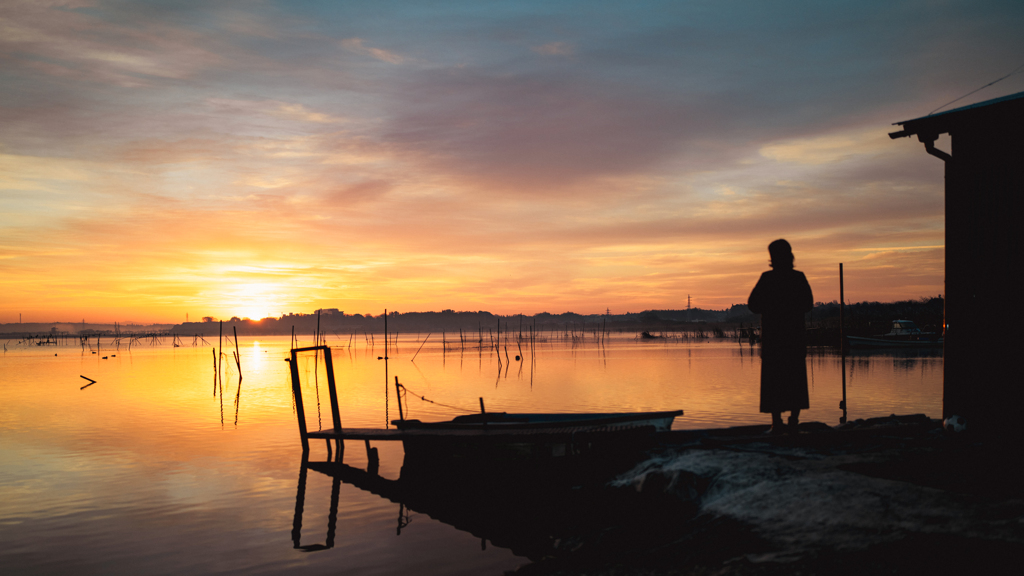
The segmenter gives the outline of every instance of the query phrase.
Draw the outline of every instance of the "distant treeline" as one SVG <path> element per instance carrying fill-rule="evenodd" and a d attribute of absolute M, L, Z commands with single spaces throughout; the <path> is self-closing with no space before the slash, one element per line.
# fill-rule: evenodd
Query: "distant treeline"
<path fill-rule="evenodd" d="M 729 322 L 732 315 L 750 316 L 745 305 L 738 305 L 726 310 L 649 310 L 635 313 L 617 314 L 593 314 L 587 315 L 570 312 L 555 314 L 545 312 L 533 315 L 499 315 L 484 311 L 389 312 L 387 316 L 387 330 L 392 333 L 456 333 L 470 334 L 502 332 L 544 333 L 557 332 L 589 332 L 603 329 L 610 332 L 653 330 L 666 330 L 684 324 Z M 289 335 L 294 327 L 296 334 L 310 334 L 316 331 L 318 321 L 322 333 L 329 334 L 379 334 L 384 332 L 385 319 L 383 314 L 377 316 L 336 312 L 327 312 L 319 314 L 292 314 L 257 321 L 235 317 L 224 321 L 225 330 L 237 327 L 238 333 L 246 335 Z M 217 334 L 220 323 L 216 318 L 208 318 L 201 322 L 184 323 L 171 329 L 173 333 L 185 335 L 198 334 L 207 336 Z"/>
<path fill-rule="evenodd" d="M 844 331 L 846 335 L 871 337 L 889 332 L 895 319 L 912 320 L 923 331 L 941 334 L 943 329 L 944 307 L 944 299 L 940 296 L 888 303 L 866 302 L 847 304 L 844 311 Z M 809 345 L 835 345 L 839 342 L 840 326 L 839 321 L 840 311 L 839 302 L 817 303 L 815 307 L 807 316 L 808 324 Z"/>
<path fill-rule="evenodd" d="M 736 304 L 725 310 L 647 310 L 635 313 L 613 314 L 542 313 L 531 315 L 497 315 L 486 311 L 388 312 L 387 327 L 390 333 L 462 333 L 468 340 L 478 333 L 482 336 L 499 331 L 528 334 L 597 332 L 603 330 L 610 333 L 639 332 L 659 333 L 686 332 L 705 334 L 736 334 L 739 328 L 757 327 L 761 319 L 743 304 Z M 265 335 L 312 334 L 319 328 L 322 334 L 345 338 L 351 335 L 384 333 L 385 315 L 346 314 L 333 309 L 318 314 L 288 314 L 280 317 L 255 320 L 234 317 L 223 321 L 225 335 L 236 329 L 241 336 Z M 871 336 L 888 332 L 894 319 L 912 320 L 925 331 L 942 332 L 944 300 L 940 297 L 887 303 L 867 302 L 848 304 L 845 309 L 845 331 L 846 335 Z M 839 341 L 839 303 L 819 303 L 806 315 L 810 345 L 837 345 Z M 220 320 L 208 316 L 203 321 L 161 326 L 159 332 L 183 336 L 216 336 L 221 328 Z M 0 324 L 0 336 L 20 339 L 30 334 L 61 333 L 70 322 L 33 326 L 33 331 L 19 330 L 20 324 Z M 119 326 L 117 330 L 97 330 L 80 325 L 84 330 L 68 331 L 72 333 L 110 334 L 155 331 L 149 326 Z"/>

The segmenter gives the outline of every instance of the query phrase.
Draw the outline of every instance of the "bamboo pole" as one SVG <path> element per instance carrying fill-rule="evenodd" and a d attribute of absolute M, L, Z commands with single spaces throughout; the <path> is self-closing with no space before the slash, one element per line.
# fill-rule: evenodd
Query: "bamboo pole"
<path fill-rule="evenodd" d="M 433 333 L 428 333 L 428 334 L 412 358 L 411 361 L 415 361 L 414 360 L 416 356 L 425 344 L 427 340 L 430 336 Z"/>
<path fill-rule="evenodd" d="M 235 351 L 235 355 L 236 363 L 238 368 L 240 381 L 242 377 L 240 362 L 240 356 L 238 343 L 237 336 L 237 330 L 236 326 L 233 326 L 235 345 L 236 350 Z"/>

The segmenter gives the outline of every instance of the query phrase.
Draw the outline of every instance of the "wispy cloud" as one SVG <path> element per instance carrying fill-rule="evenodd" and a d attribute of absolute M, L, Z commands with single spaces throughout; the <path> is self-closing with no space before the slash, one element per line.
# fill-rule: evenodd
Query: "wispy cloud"
<path fill-rule="evenodd" d="M 363 39 L 359 38 L 349 38 L 341 40 L 341 46 L 345 49 L 358 54 L 367 55 L 378 60 L 394 64 L 401 64 L 405 59 L 396 53 L 386 50 L 365 45 Z"/>

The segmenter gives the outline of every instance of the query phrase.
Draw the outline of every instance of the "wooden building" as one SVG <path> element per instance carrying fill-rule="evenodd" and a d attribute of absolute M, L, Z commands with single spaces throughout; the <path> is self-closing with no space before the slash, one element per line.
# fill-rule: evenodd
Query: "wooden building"
<path fill-rule="evenodd" d="M 1024 222 L 1024 92 L 898 123 L 902 130 L 889 134 L 893 139 L 915 135 L 929 153 L 945 163 L 945 284 L 944 387 L 943 418 L 955 415 L 967 417 L 968 429 L 1024 437 L 1024 420 L 1019 416 L 1024 408 L 1024 382 L 1021 346 L 1015 334 L 1022 307 L 1021 284 Z M 934 143 L 940 134 L 950 135 L 950 151 L 939 150 Z"/>

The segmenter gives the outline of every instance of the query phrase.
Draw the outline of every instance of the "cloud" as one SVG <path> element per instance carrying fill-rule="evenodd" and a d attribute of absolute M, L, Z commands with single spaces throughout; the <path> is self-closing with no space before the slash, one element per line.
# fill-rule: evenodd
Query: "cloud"
<path fill-rule="evenodd" d="M 349 38 L 341 40 L 340 44 L 343 48 L 358 54 L 367 55 L 381 61 L 393 64 L 402 64 L 406 59 L 395 53 L 382 49 L 374 48 L 364 45 L 364 40 L 360 38 Z"/>
<path fill-rule="evenodd" d="M 314 111 L 301 103 L 285 102 L 271 100 L 253 101 L 217 98 L 207 99 L 207 104 L 215 109 L 218 114 L 232 114 L 256 116 L 268 116 L 293 121 L 327 124 L 335 124 L 345 122 L 345 119 L 327 113 Z"/>
<path fill-rule="evenodd" d="M 112 82 L 123 87 L 138 87 L 148 85 L 155 79 L 184 79 L 201 67 L 217 65 L 222 61 L 217 53 L 203 47 L 211 44 L 204 35 L 183 28 L 167 25 L 157 20 L 137 19 L 123 22 L 90 15 L 86 11 L 74 10 L 82 6 L 53 7 L 38 3 L 17 1 L 6 4 L 3 12 L 3 32 L 0 36 L 0 53 L 17 67 L 23 66 L 63 76 L 77 73 L 82 81 Z"/>
<path fill-rule="evenodd" d="M 836 133 L 771 143 L 761 147 L 760 154 L 765 157 L 782 162 L 817 165 L 842 162 L 856 156 L 885 154 L 889 148 L 889 137 L 873 126 L 855 133 Z"/>
<path fill-rule="evenodd" d="M 565 56 L 572 55 L 574 51 L 571 45 L 565 42 L 552 42 L 542 45 L 533 47 L 532 50 L 537 53 L 549 56 Z"/>
<path fill-rule="evenodd" d="M 388 120 L 386 139 L 429 168 L 460 175 L 484 185 L 529 196 L 548 193 L 555 188 L 602 176 L 639 173 L 673 158 L 697 159 L 703 154 L 688 142 L 695 144 L 712 131 L 715 120 L 723 115 L 700 96 L 680 102 L 624 86 L 596 84 L 590 79 L 545 72 L 505 75 L 477 69 L 463 68 L 424 72 L 413 76 L 391 104 L 394 113 Z"/>
<path fill-rule="evenodd" d="M 859 299 L 896 299 L 941 292 L 943 227 L 942 166 L 915 142 L 888 140 L 891 122 L 918 116 L 1014 69 L 1024 43 L 1014 24 L 1024 13 L 1021 3 L 951 2 L 935 6 L 909 1 L 836 6 L 792 3 L 704 7 L 683 2 L 655 8 L 596 3 L 583 12 L 564 5 L 493 6 L 399 4 L 382 12 L 351 4 L 161 4 L 100 1 L 84 5 L 7 2 L 0 7 L 0 228 L 3 240 L 0 317 L 16 308 L 90 309 L 99 298 L 178 319 L 181 306 L 222 316 L 245 283 L 274 286 L 279 305 L 297 311 L 341 301 L 375 310 L 384 302 L 409 308 L 491 309 L 497 312 L 667 308 L 693 294 L 702 307 L 742 302 L 765 263 L 767 241 L 789 238 L 818 295 L 835 285 L 836 262 L 846 262 Z M 980 93 L 974 101 L 1024 89 L 1023 73 Z"/>

